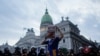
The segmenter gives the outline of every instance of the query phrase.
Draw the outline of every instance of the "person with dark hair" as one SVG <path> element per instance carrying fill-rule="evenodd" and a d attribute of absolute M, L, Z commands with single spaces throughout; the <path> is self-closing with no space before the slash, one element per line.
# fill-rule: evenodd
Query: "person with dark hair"
<path fill-rule="evenodd" d="M 15 53 L 14 51 L 13 56 L 21 56 L 20 48 L 18 47 L 16 47 L 15 49 Z"/>
<path fill-rule="evenodd" d="M 0 56 L 3 56 L 3 53 L 0 49 Z"/>
<path fill-rule="evenodd" d="M 63 35 L 59 28 L 56 26 L 51 26 L 53 25 L 49 26 L 48 25 L 47 35 L 46 33 L 45 40 L 41 43 L 43 44 L 47 44 L 48 45 L 48 49 L 50 54 L 50 56 L 58 56 L 58 46 L 59 42 L 63 37 Z M 58 33 L 59 33 L 57 37 L 56 34 Z"/>
<path fill-rule="evenodd" d="M 38 55 L 39 56 L 46 56 L 45 52 L 44 54 L 44 49 L 41 49 Z"/>
<path fill-rule="evenodd" d="M 37 48 L 32 47 L 30 53 L 29 51 L 28 56 L 37 56 L 36 49 Z"/>
<path fill-rule="evenodd" d="M 12 55 L 8 48 L 5 48 L 4 51 L 4 56 L 12 56 Z"/>
<path fill-rule="evenodd" d="M 22 56 L 28 56 L 27 49 L 23 49 L 22 52 Z"/>

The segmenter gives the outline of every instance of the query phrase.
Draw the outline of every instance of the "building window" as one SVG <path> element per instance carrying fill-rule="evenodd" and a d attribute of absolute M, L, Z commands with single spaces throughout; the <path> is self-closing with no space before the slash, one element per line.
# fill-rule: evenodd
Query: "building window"
<path fill-rule="evenodd" d="M 60 29 L 63 31 L 65 31 L 65 28 Z"/>
<path fill-rule="evenodd" d="M 63 39 L 63 43 L 65 43 L 65 39 Z"/>
<path fill-rule="evenodd" d="M 65 31 L 65 28 L 62 29 Z"/>

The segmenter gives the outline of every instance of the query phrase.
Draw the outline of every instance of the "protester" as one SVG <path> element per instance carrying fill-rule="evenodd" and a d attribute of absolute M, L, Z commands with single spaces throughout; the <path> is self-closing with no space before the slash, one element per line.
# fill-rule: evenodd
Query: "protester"
<path fill-rule="evenodd" d="M 46 56 L 45 52 L 44 54 L 44 49 L 41 49 L 38 55 L 39 56 Z"/>
<path fill-rule="evenodd" d="M 59 42 L 63 37 L 63 35 L 59 28 L 56 26 L 49 26 L 48 28 L 47 35 L 46 33 L 45 40 L 41 43 L 43 44 L 47 44 L 48 45 L 48 49 L 50 54 L 50 56 L 58 56 L 58 46 Z M 55 36 L 56 32 L 59 32 L 60 33 L 59 36 Z"/>
<path fill-rule="evenodd" d="M 28 56 L 27 49 L 23 49 L 22 52 L 22 56 Z"/>
<path fill-rule="evenodd" d="M 37 55 L 36 51 L 36 47 L 35 49 L 34 47 L 30 49 L 32 50 L 28 53 L 27 49 L 22 49 L 22 50 L 22 54 L 20 50 L 21 50 L 19 47 L 16 47 L 14 52 L 13 55 L 11 53 L 8 48 L 5 48 L 4 50 L 4 54 L 0 49 L 0 56 L 52 56 L 49 54 L 51 54 L 48 50 L 45 54 L 44 49 L 41 49 L 38 55 Z M 80 52 L 76 55 L 75 55 L 74 51 L 71 49 L 68 54 L 66 52 L 67 56 L 99 56 L 100 56 L 100 50 L 96 50 L 93 48 L 83 47 L 83 48 L 77 51 L 78 52 Z M 51 55 L 54 56 L 66 56 L 60 51 L 62 50 L 57 50 L 56 54 L 57 53 L 56 55 Z M 53 54 L 53 53 L 52 52 L 52 54 Z"/>
<path fill-rule="evenodd" d="M 3 53 L 0 49 L 0 56 L 3 56 Z"/>
<path fill-rule="evenodd" d="M 14 51 L 13 56 L 21 56 L 20 48 L 18 47 L 16 47 L 15 49 L 15 53 Z"/>
<path fill-rule="evenodd" d="M 4 56 L 12 56 L 12 55 L 8 48 L 5 48 L 4 51 Z"/>
<path fill-rule="evenodd" d="M 37 48 L 32 47 L 30 53 L 29 51 L 28 56 L 37 56 L 36 49 Z"/>

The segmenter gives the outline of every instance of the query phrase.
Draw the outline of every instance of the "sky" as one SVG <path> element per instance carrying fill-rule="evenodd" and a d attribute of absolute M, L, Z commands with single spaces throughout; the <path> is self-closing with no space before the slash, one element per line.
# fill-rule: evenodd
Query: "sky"
<path fill-rule="evenodd" d="M 64 18 L 67 17 L 69 17 L 69 20 L 75 24 L 77 24 L 81 32 L 80 33 L 88 39 L 90 39 L 94 41 L 96 40 L 96 41 L 100 42 L 100 6 L 99 8 L 100 4 L 100 0 L 0 0 L 0 45 L 1 45 L 7 42 L 10 44 L 8 45 L 15 45 L 16 42 L 22 37 L 24 37 L 27 30 L 23 29 L 26 28 L 34 28 L 34 31 L 36 35 L 39 35 L 40 33 L 40 29 L 39 29 L 40 27 L 41 19 L 45 12 L 46 7 L 47 8 L 49 12 L 50 16 L 51 16 L 54 23 L 55 24 L 59 23 L 61 21 L 61 17 L 64 16 Z"/>

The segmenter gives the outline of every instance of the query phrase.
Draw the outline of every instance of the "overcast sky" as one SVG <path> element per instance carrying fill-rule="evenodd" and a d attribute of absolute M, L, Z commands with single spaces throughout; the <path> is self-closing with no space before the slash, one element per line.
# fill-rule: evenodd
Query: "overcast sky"
<path fill-rule="evenodd" d="M 49 13 L 51 16 L 53 20 L 54 24 L 59 23 L 61 20 L 61 16 L 67 17 L 68 16 L 70 21 L 74 23 L 74 24 L 78 24 L 78 26 L 81 32 L 81 35 L 83 35 L 88 39 L 90 39 L 90 37 L 93 41 L 96 40 L 99 42 L 100 42 L 100 0 L 0 0 L 0 45 L 2 45 L 2 44 L 7 42 L 11 45 L 14 45 L 20 38 L 24 36 L 26 32 L 27 31 L 22 28 L 34 28 L 34 30 L 36 35 L 39 35 L 39 30 L 40 32 L 39 28 L 42 16 L 43 16 L 46 8 L 47 6 Z"/>

